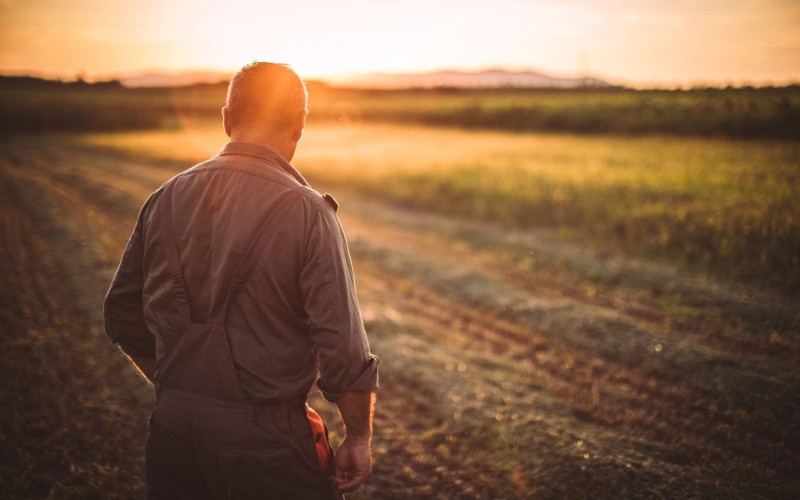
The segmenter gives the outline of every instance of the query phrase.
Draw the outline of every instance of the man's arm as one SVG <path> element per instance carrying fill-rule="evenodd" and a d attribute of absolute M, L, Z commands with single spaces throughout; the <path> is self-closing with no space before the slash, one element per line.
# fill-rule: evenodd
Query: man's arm
<path fill-rule="evenodd" d="M 318 350 L 320 365 L 320 377 L 317 383 L 327 401 L 335 402 L 345 392 L 373 392 L 378 386 L 378 373 L 379 359 L 371 354 L 359 307 L 351 261 L 344 234 L 334 211 L 327 202 L 323 201 L 319 204 L 310 204 L 306 227 L 306 239 L 304 265 L 300 275 L 300 282 L 305 309 L 311 326 L 309 333 Z"/>
<path fill-rule="evenodd" d="M 311 326 L 309 333 L 318 349 L 320 364 L 320 375 L 318 385 L 326 399 L 337 404 L 346 428 L 346 436 L 335 456 L 334 484 L 340 493 L 352 492 L 360 486 L 371 472 L 370 440 L 372 435 L 373 392 L 378 388 L 378 368 L 381 360 L 371 354 L 358 304 L 351 261 L 344 234 L 331 206 L 323 202 L 309 207 L 311 212 L 306 228 L 307 232 L 305 263 L 300 279 L 305 309 L 309 317 Z"/>
<path fill-rule="evenodd" d="M 118 344 L 144 378 L 152 383 L 155 363 L 155 340 L 152 334 L 148 331 L 144 320 L 142 294 L 144 281 L 143 270 L 143 250 L 142 217 L 153 196 L 144 205 L 104 301 L 104 322 L 105 332 L 111 342 Z"/>
<path fill-rule="evenodd" d="M 334 463 L 335 467 L 334 482 L 338 493 L 348 493 L 356 490 L 364 482 L 371 472 L 371 447 L 372 425 L 375 396 L 372 392 L 349 391 L 342 394 L 336 402 L 345 425 L 346 433 L 345 438 L 336 453 Z"/>

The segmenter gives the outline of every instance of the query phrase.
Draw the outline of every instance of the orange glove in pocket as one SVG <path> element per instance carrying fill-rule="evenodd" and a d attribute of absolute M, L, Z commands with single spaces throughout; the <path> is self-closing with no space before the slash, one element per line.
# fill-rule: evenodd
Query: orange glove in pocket
<path fill-rule="evenodd" d="M 307 407 L 307 417 L 311 428 L 320 469 L 324 471 L 327 469 L 331 459 L 331 452 L 328 440 L 327 429 L 322 419 L 318 413 L 310 407 Z"/>

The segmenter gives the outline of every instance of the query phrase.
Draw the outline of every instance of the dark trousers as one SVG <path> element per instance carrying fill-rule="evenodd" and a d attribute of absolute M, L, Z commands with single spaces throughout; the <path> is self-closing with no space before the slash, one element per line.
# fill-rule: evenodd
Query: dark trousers
<path fill-rule="evenodd" d="M 300 400 L 292 404 L 261 406 L 224 402 L 182 392 L 163 390 L 150 418 L 145 447 L 148 500 L 287 499 L 330 499 L 343 498 L 333 492 L 330 480 L 333 472 L 333 461 L 324 472 L 320 469 L 311 428 L 307 418 L 305 402 Z"/>

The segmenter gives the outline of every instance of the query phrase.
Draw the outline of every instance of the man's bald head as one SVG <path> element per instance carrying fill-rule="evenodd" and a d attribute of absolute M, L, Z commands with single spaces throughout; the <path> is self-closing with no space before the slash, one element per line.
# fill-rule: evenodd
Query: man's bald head
<path fill-rule="evenodd" d="M 263 62 L 254 62 L 243 67 L 232 79 L 229 85 L 226 106 L 230 128 L 235 130 L 241 127 L 278 130 L 287 130 L 302 129 L 307 111 L 307 95 L 304 83 L 296 73 L 286 65 Z"/>

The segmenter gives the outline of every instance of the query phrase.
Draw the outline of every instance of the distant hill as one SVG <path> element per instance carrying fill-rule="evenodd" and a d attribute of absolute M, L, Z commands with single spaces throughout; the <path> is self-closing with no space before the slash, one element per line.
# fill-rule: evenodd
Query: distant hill
<path fill-rule="evenodd" d="M 534 71 L 512 71 L 500 69 L 491 69 L 482 71 L 460 71 L 454 70 L 419 73 L 392 74 L 388 73 L 373 73 L 357 75 L 343 79 L 329 80 L 330 85 L 344 87 L 390 89 L 451 87 L 456 88 L 502 88 L 506 87 L 527 88 L 568 88 L 591 87 L 611 87 L 608 82 L 595 78 L 570 78 L 554 77 Z M 133 75 L 119 78 L 123 85 L 129 87 L 163 87 L 184 86 L 202 83 L 217 83 L 230 81 L 231 73 L 208 71 L 191 71 L 180 73 L 149 73 Z"/>
<path fill-rule="evenodd" d="M 189 71 L 178 73 L 155 73 L 135 74 L 120 78 L 121 83 L 125 86 L 130 87 L 171 87 L 188 86 L 198 84 L 215 84 L 229 81 L 232 75 L 226 72 L 204 71 Z"/>
<path fill-rule="evenodd" d="M 502 88 L 506 87 L 529 88 L 568 88 L 591 87 L 611 87 L 611 83 L 595 78 L 569 78 L 555 77 L 532 71 L 512 71 L 500 69 L 490 69 L 482 71 L 460 71 L 454 70 L 423 73 L 398 74 L 376 73 L 360 75 L 336 82 L 337 85 L 364 88 L 383 88 L 387 89 L 452 87 L 457 88 Z"/>

